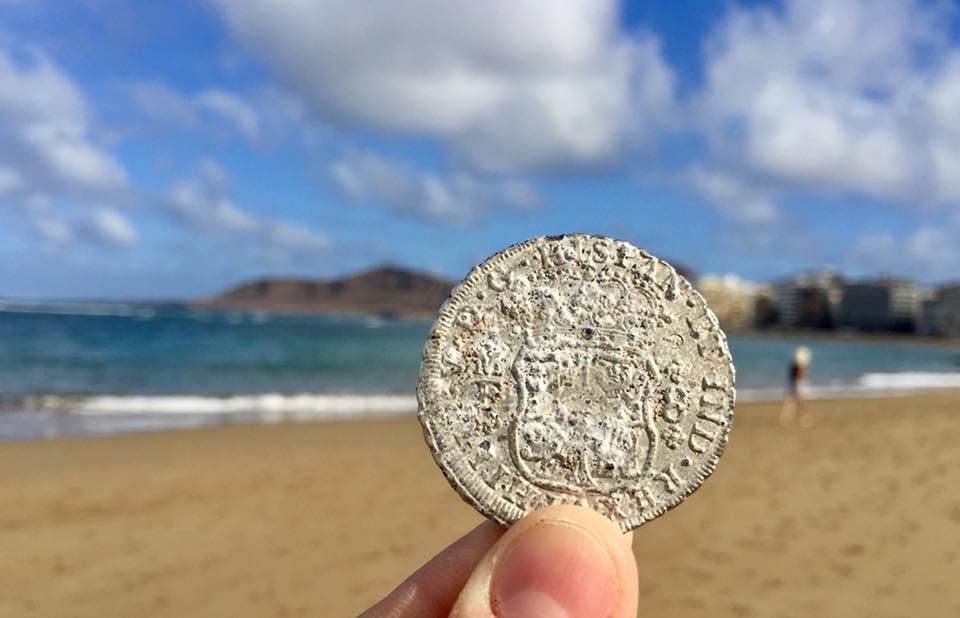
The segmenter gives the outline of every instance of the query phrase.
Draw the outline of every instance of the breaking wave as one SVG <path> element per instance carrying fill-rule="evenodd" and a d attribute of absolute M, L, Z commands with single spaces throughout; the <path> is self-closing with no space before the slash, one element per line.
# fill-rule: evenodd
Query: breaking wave
<path fill-rule="evenodd" d="M 85 397 L 44 396 L 29 399 L 30 407 L 49 410 L 59 410 L 88 415 L 155 414 L 227 415 L 232 414 L 254 415 L 264 420 L 308 420 L 387 416 L 415 412 L 417 405 L 413 395 L 337 394 L 285 394 L 269 393 L 250 395 L 236 395 L 220 397 L 187 395 L 177 396 L 104 395 Z"/>

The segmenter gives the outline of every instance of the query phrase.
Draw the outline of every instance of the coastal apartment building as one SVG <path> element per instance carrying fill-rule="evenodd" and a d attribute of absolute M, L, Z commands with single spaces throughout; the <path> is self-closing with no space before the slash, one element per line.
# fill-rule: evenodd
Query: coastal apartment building
<path fill-rule="evenodd" d="M 733 275 L 716 276 L 710 275 L 700 276 L 697 282 L 697 288 L 717 317 L 722 327 L 731 330 L 743 330 L 751 328 L 755 325 L 756 300 L 758 289 L 757 285 Z"/>
<path fill-rule="evenodd" d="M 920 324 L 918 330 L 921 334 L 954 337 L 960 337 L 960 283 L 939 288 L 933 299 L 923 303 Z"/>
<path fill-rule="evenodd" d="M 838 315 L 837 325 L 844 328 L 851 328 L 866 331 L 889 331 L 912 332 L 916 329 L 921 299 L 921 289 L 913 282 L 901 279 L 883 278 L 869 281 L 846 282 L 843 286 Z"/>
<path fill-rule="evenodd" d="M 844 281 L 839 275 L 830 271 L 800 274 L 781 282 L 776 286 L 775 293 L 776 304 L 779 312 L 779 324 L 784 327 L 793 328 L 833 328 L 837 323 L 839 309 L 843 294 Z"/>

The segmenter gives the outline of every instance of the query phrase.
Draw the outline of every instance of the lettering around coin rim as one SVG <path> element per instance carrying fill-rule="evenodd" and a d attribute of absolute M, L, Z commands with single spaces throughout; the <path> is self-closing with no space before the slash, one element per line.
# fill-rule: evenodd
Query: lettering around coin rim
<path fill-rule="evenodd" d="M 725 446 L 732 423 L 735 400 L 735 374 L 725 335 L 702 297 L 669 264 L 625 242 L 598 236 L 574 235 L 539 237 L 508 247 L 472 269 L 443 305 L 425 344 L 417 392 L 420 418 L 427 444 L 446 478 L 464 499 L 487 516 L 507 526 L 536 508 L 557 502 L 585 505 L 614 520 L 624 530 L 632 529 L 678 505 L 712 473 Z"/>

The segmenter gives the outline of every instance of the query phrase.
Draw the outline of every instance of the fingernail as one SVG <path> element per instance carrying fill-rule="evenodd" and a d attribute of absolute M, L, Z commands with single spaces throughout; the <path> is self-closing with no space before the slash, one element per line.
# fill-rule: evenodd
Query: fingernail
<path fill-rule="evenodd" d="M 491 585 L 491 601 L 497 618 L 523 618 L 534 616 L 541 618 L 602 618 L 610 615 L 614 608 L 618 585 L 613 563 L 607 550 L 597 539 L 581 528 L 568 523 L 545 521 L 524 531 L 505 552 L 495 565 Z"/>

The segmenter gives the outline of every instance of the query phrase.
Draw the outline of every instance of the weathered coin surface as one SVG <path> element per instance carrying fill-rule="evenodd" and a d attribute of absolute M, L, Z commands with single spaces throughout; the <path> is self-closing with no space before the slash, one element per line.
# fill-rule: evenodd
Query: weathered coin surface
<path fill-rule="evenodd" d="M 485 515 L 507 525 L 540 506 L 556 503 L 574 503 L 590 507 L 629 530 L 667 511 L 693 492 L 714 469 L 724 448 L 732 424 L 735 397 L 734 370 L 725 335 L 701 296 L 670 265 L 627 243 L 602 237 L 575 234 L 535 238 L 499 252 L 472 270 L 443 306 L 425 345 L 418 388 L 419 415 L 427 442 L 444 474 L 463 498 Z"/>

